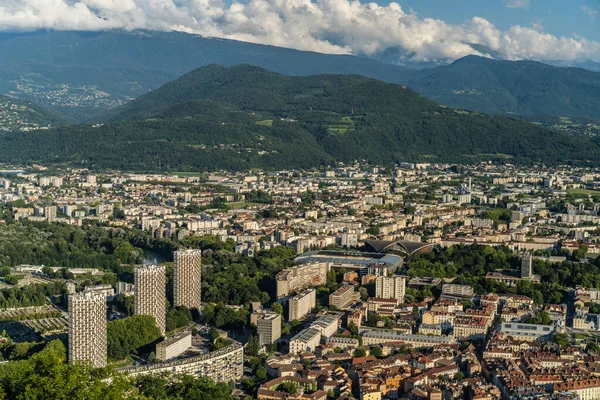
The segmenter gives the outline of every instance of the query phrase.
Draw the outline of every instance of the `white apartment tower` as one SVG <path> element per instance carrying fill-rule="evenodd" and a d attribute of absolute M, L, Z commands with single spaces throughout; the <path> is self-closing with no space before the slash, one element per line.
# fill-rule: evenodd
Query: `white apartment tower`
<path fill-rule="evenodd" d="M 106 299 L 104 295 L 92 292 L 84 292 L 82 293 L 69 295 L 68 300 L 68 312 L 69 316 L 68 337 L 68 354 L 70 363 L 83 362 L 90 362 L 93 366 L 98 368 L 106 366 L 107 360 L 107 344 Z"/>
<path fill-rule="evenodd" d="M 165 267 L 157 265 L 143 265 L 145 266 L 136 267 L 134 271 L 135 293 L 135 314 L 142 315 L 149 315 L 154 317 L 157 325 L 163 336 L 165 334 L 166 326 L 166 288 Z"/>
<path fill-rule="evenodd" d="M 386 299 L 394 299 L 401 303 L 404 301 L 405 289 L 406 281 L 406 277 L 402 276 L 395 276 L 389 277 L 383 276 L 379 276 L 376 280 L 376 297 Z"/>
<path fill-rule="evenodd" d="M 200 309 L 201 305 L 201 250 L 190 249 L 186 250 L 174 251 L 174 274 L 173 278 L 174 286 L 174 305 L 177 306 Z"/>
<path fill-rule="evenodd" d="M 300 320 L 310 313 L 312 309 L 316 307 L 316 290 L 313 288 L 304 291 L 293 297 L 289 302 L 289 312 L 288 317 L 289 321 Z"/>

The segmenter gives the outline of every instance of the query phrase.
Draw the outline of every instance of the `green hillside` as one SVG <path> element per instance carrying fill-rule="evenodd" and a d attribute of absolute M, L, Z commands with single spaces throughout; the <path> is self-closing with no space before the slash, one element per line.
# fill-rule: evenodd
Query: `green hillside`
<path fill-rule="evenodd" d="M 30 102 L 24 101 L 6 96 L 0 95 L 0 132 L 15 131 L 27 131 L 39 129 L 46 129 L 58 125 L 65 124 L 63 120 L 53 113 L 41 107 Z"/>
<path fill-rule="evenodd" d="M 103 116 L 102 126 L 81 125 L 20 135 L 6 135 L 0 139 L 0 158 L 16 162 L 59 162 L 96 167 L 142 170 L 179 170 L 313 167 L 337 161 L 364 159 L 381 164 L 390 164 L 405 160 L 450 161 L 469 161 L 510 158 L 514 161 L 559 163 L 598 160 L 598 147 L 587 139 L 563 134 L 521 121 L 448 108 L 425 98 L 402 86 L 351 75 L 327 75 L 304 77 L 288 77 L 247 65 L 228 68 L 212 65 L 197 70 Z"/>
<path fill-rule="evenodd" d="M 42 31 L 29 33 L 0 33 L 0 93 L 8 93 L 48 106 L 76 120 L 83 121 L 98 113 L 121 104 L 148 92 L 199 67 L 214 63 L 229 66 L 245 63 L 255 65 L 289 75 L 310 75 L 327 73 L 358 74 L 388 81 L 399 82 L 410 69 L 378 62 L 374 60 L 346 55 L 331 55 L 215 38 L 207 38 L 179 32 L 125 31 L 91 32 L 57 31 Z"/>
<path fill-rule="evenodd" d="M 414 73 L 405 83 L 421 94 L 446 105 L 496 114 L 513 114 L 538 116 L 577 117 L 600 119 L 600 73 L 577 68 L 561 68 L 537 62 L 523 61 L 499 61 L 474 56 L 470 56 L 459 60 L 448 66 L 422 70 Z"/>
<path fill-rule="evenodd" d="M 388 63 L 350 55 L 331 55 L 194 35 L 179 32 L 123 31 L 91 32 L 57 31 L 41 31 L 24 33 L 0 33 L 0 92 L 35 102 L 77 121 L 86 121 L 107 110 L 117 107 L 199 67 L 215 64 L 229 67 L 241 64 L 254 65 L 289 76 L 309 76 L 321 74 L 356 74 L 392 83 L 400 83 L 444 105 L 494 114 L 512 114 L 542 116 L 600 118 L 600 73 L 578 68 L 560 68 L 537 62 L 494 60 L 472 56 L 458 60 L 450 65 L 418 70 L 390 64 L 402 54 L 392 49 L 379 58 Z M 478 50 L 489 53 L 489 50 L 473 45 Z M 432 64 L 413 64 L 418 67 Z"/>

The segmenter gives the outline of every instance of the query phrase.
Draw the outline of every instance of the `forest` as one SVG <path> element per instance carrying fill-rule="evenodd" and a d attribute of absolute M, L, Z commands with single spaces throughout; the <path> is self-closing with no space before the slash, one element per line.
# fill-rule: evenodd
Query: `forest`
<path fill-rule="evenodd" d="M 353 75 L 326 75 L 303 77 L 288 77 L 245 64 L 229 68 L 212 65 L 194 71 L 110 112 L 97 125 L 83 124 L 61 127 L 44 131 L 9 133 L 0 136 L 0 156 L 5 162 L 79 165 L 89 168 L 112 168 L 141 171 L 190 171 L 302 168 L 317 167 L 339 161 L 350 162 L 360 158 L 382 165 L 421 160 L 451 162 L 510 159 L 520 163 L 581 163 L 600 159 L 598 145 L 584 136 L 572 136 L 511 118 L 454 109 L 437 104 L 405 87 Z"/>

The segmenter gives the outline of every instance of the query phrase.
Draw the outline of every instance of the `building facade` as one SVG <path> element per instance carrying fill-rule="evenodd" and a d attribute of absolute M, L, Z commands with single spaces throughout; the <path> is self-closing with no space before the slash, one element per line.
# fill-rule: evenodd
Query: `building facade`
<path fill-rule="evenodd" d="M 379 276 L 376 280 L 376 298 L 395 299 L 399 303 L 403 303 L 404 299 L 406 283 L 406 277 L 400 276 L 394 276 L 390 277 L 384 276 Z"/>
<path fill-rule="evenodd" d="M 202 266 L 201 259 L 201 250 L 191 249 L 186 250 L 179 250 L 174 252 L 174 273 L 173 277 L 174 291 L 173 293 L 175 306 L 183 306 L 187 308 L 193 308 L 200 309 L 201 305 L 201 270 Z"/>
<path fill-rule="evenodd" d="M 257 328 L 260 347 L 261 346 L 273 343 L 281 337 L 281 326 L 282 322 L 281 315 L 271 312 L 265 312 L 258 317 L 257 324 Z"/>
<path fill-rule="evenodd" d="M 106 297 L 102 294 L 91 292 L 85 292 L 78 294 L 72 294 L 68 298 L 69 330 L 68 328 L 69 358 L 69 363 L 82 362 L 90 362 L 95 367 L 102 367 L 106 366 L 107 357 L 106 314 Z"/>
<path fill-rule="evenodd" d="M 314 352 L 315 348 L 320 344 L 321 334 L 318 330 L 310 328 L 305 329 L 290 339 L 289 346 L 289 353 L 296 354 L 308 351 L 309 352 Z"/>
<path fill-rule="evenodd" d="M 521 266 L 521 278 L 531 278 L 533 274 L 532 269 L 532 262 L 533 258 L 532 253 L 527 252 L 523 254 Z"/>
<path fill-rule="evenodd" d="M 471 297 L 474 295 L 474 291 L 472 287 L 467 285 L 449 284 L 444 284 L 442 287 L 442 294 L 447 296 L 458 297 Z"/>
<path fill-rule="evenodd" d="M 306 290 L 295 296 L 289 301 L 289 311 L 288 320 L 291 321 L 296 320 L 300 320 L 306 317 L 316 305 L 316 290 L 311 288 Z"/>
<path fill-rule="evenodd" d="M 165 267 L 157 265 L 143 265 L 145 266 L 136 267 L 134 271 L 135 291 L 135 314 L 142 315 L 149 315 L 154 317 L 158 328 L 160 329 L 162 335 L 164 335 L 166 330 L 166 288 Z"/>
<path fill-rule="evenodd" d="M 219 350 L 197 356 L 184 358 L 171 362 L 150 364 L 142 366 L 119 369 L 118 372 L 127 373 L 132 377 L 140 375 L 169 373 L 178 374 L 186 374 L 207 377 L 217 382 L 224 382 L 235 381 L 241 379 L 243 375 L 244 350 L 242 345 L 238 341 Z"/>
<path fill-rule="evenodd" d="M 292 292 L 325 284 L 326 283 L 328 268 L 328 264 L 323 262 L 315 262 L 304 264 L 285 269 L 277 274 L 276 278 L 277 292 L 277 297 L 279 298 L 288 296 Z"/>
<path fill-rule="evenodd" d="M 164 361 L 171 359 L 180 355 L 186 352 L 192 345 L 192 336 L 191 332 L 187 331 L 171 337 L 167 338 L 161 342 L 156 345 L 156 356 L 157 360 Z"/>
<path fill-rule="evenodd" d="M 338 329 L 339 316 L 335 314 L 327 314 L 320 317 L 310 325 L 311 328 L 319 331 L 323 337 L 330 337 L 334 336 Z"/>
<path fill-rule="evenodd" d="M 354 286 L 348 285 L 340 288 L 330 295 L 329 300 L 329 304 L 339 309 L 345 309 L 349 307 L 355 303 L 360 299 L 360 293 L 355 290 Z"/>

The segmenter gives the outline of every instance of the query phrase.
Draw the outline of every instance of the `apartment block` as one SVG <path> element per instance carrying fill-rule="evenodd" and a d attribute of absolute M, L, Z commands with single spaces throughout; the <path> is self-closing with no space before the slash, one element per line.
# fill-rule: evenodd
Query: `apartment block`
<path fill-rule="evenodd" d="M 277 274 L 276 278 L 277 286 L 277 297 L 279 298 L 288 296 L 292 292 L 298 291 L 320 285 L 325 284 L 327 278 L 328 264 L 323 262 L 315 262 L 304 264 L 285 269 Z"/>
<path fill-rule="evenodd" d="M 244 348 L 239 342 L 235 342 L 230 345 L 219 350 L 196 356 L 183 358 L 170 362 L 149 364 L 142 366 L 129 367 L 117 370 L 120 372 L 127 373 L 132 377 L 142 375 L 162 374 L 166 373 L 175 374 L 186 374 L 207 377 L 217 382 L 227 382 L 239 380 L 243 377 Z"/>
<path fill-rule="evenodd" d="M 165 267 L 157 265 L 143 265 L 145 266 L 136 267 L 134 271 L 135 291 L 135 314 L 142 315 L 149 315 L 154 317 L 162 335 L 164 335 L 166 330 L 166 288 Z"/>
<path fill-rule="evenodd" d="M 201 260 L 201 250 L 190 249 L 186 250 L 179 250 L 174 252 L 174 273 L 173 277 L 174 291 L 174 305 L 177 306 L 200 309 L 201 305 L 201 271 L 202 267 Z"/>
<path fill-rule="evenodd" d="M 334 336 L 338 329 L 339 316 L 334 314 L 327 314 L 320 317 L 315 321 L 311 324 L 310 328 L 317 330 L 321 333 L 322 336 L 326 337 L 330 337 Z"/>
<path fill-rule="evenodd" d="M 107 357 L 106 314 L 106 297 L 102 294 L 91 292 L 84 292 L 79 294 L 73 294 L 68 297 L 69 329 L 68 327 L 69 363 L 82 362 L 90 362 L 95 367 L 106 367 Z"/>
<path fill-rule="evenodd" d="M 174 358 L 186 352 L 192 345 L 192 336 L 191 332 L 187 331 L 165 339 L 161 342 L 156 345 L 156 356 L 157 360 L 164 361 Z"/>
<path fill-rule="evenodd" d="M 290 299 L 289 304 L 289 312 L 288 319 L 289 321 L 298 320 L 305 318 L 307 314 L 311 312 L 312 309 L 316 307 L 316 289 L 308 289 Z"/>
<path fill-rule="evenodd" d="M 329 300 L 329 304 L 339 309 L 346 309 L 355 303 L 360 300 L 360 293 L 355 291 L 354 286 L 348 285 L 340 288 L 330 295 Z"/>
<path fill-rule="evenodd" d="M 376 280 L 376 298 L 395 299 L 399 303 L 403 303 L 404 299 L 406 283 L 406 277 L 402 276 L 394 276 L 390 277 L 384 276 L 379 276 Z"/>
<path fill-rule="evenodd" d="M 260 347 L 261 346 L 273 343 L 281 337 L 281 328 L 282 320 L 280 315 L 272 312 L 262 312 L 257 321 L 257 328 Z"/>
<path fill-rule="evenodd" d="M 527 252 L 523 254 L 521 266 L 521 278 L 531 278 L 533 274 L 532 269 L 532 260 L 533 258 L 532 253 Z"/>
<path fill-rule="evenodd" d="M 474 294 L 473 288 L 467 285 L 449 284 L 444 284 L 442 287 L 442 294 L 447 296 L 454 297 L 466 297 L 464 298 L 472 297 Z"/>

